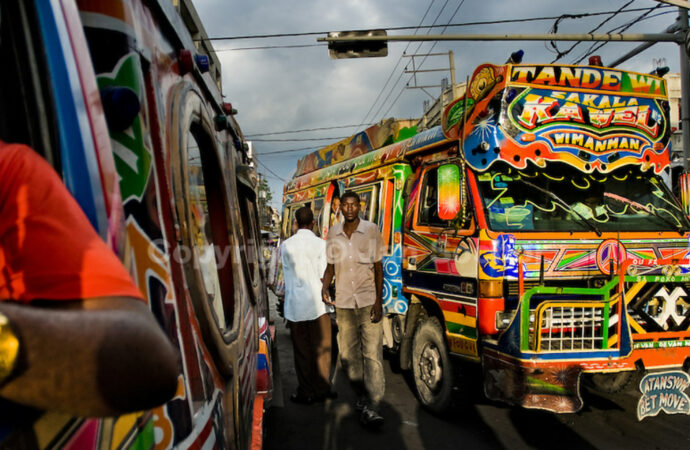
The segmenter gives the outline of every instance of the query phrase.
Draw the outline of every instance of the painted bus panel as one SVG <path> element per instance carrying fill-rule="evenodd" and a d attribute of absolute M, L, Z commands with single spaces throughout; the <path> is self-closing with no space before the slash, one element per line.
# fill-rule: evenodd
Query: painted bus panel
<path fill-rule="evenodd" d="M 184 54 L 195 56 L 197 50 L 176 8 L 169 2 L 55 0 L 2 4 L 2 26 L 20 15 L 28 25 L 34 43 L 25 42 L 20 33 L 2 41 L 2 52 L 27 53 L 26 71 L 24 105 L 18 111 L 39 111 L 24 117 L 23 122 L 43 125 L 15 137 L 33 147 L 54 165 L 98 232 L 122 258 L 162 328 L 180 351 L 182 368 L 175 397 L 154 410 L 105 419 L 75 418 L 51 412 L 34 412 L 15 406 L 11 415 L 4 405 L 0 426 L 0 443 L 10 447 L 21 444 L 27 448 L 245 448 L 262 445 L 261 418 L 272 396 L 272 328 L 269 322 L 264 275 L 259 263 L 259 232 L 255 200 L 256 174 L 249 164 L 240 128 L 231 116 L 226 116 L 216 82 L 198 65 L 184 66 Z"/>

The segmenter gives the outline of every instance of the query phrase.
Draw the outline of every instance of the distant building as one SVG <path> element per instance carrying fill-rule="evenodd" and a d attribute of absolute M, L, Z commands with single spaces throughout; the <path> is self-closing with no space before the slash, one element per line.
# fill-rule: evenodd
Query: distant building
<path fill-rule="evenodd" d="M 683 151 L 682 144 L 682 132 L 680 123 L 681 101 L 681 79 L 679 73 L 670 73 L 664 76 L 667 82 L 668 92 L 670 104 L 670 124 L 672 133 L 671 138 L 673 153 L 681 156 Z"/>
<path fill-rule="evenodd" d="M 447 105 L 455 99 L 464 95 L 466 87 L 466 82 L 457 83 L 442 90 L 441 95 L 432 103 L 428 101 L 424 101 L 423 115 L 417 124 L 418 131 L 421 131 L 432 128 L 441 124 L 441 122 L 443 111 Z"/>

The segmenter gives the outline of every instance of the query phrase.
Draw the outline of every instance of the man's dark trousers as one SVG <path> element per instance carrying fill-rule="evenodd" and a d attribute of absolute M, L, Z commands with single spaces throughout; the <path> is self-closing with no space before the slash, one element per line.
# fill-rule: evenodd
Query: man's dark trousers
<path fill-rule="evenodd" d="M 294 359 L 298 382 L 297 395 L 314 399 L 323 398 L 331 391 L 330 375 L 332 343 L 331 326 L 331 320 L 329 314 L 325 314 L 316 319 L 307 321 L 289 322 L 293 347 Z"/>

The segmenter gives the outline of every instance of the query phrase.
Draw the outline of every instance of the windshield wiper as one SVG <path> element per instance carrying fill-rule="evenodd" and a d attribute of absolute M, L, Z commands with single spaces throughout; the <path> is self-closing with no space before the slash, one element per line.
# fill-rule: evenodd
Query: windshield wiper
<path fill-rule="evenodd" d="M 517 181 L 530 187 L 548 196 L 566 209 L 570 213 L 572 213 L 578 217 L 581 221 L 589 226 L 599 237 L 602 233 L 593 221 L 592 221 L 581 214 L 570 205 L 555 194 L 554 193 L 521 178 L 515 178 L 512 180 Z"/>
<path fill-rule="evenodd" d="M 628 205 L 636 209 L 641 210 L 645 212 L 658 218 L 676 230 L 681 236 L 684 234 L 684 230 L 681 224 L 675 223 L 668 219 L 662 216 L 653 209 L 647 207 L 639 203 L 622 196 L 608 192 L 604 192 L 603 196 L 612 199 Z"/>

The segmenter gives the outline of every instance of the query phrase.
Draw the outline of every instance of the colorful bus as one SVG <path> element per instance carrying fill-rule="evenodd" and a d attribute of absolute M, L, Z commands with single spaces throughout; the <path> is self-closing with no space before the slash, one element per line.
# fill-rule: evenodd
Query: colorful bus
<path fill-rule="evenodd" d="M 223 103 L 220 88 L 220 68 L 194 39 L 205 35 L 190 1 L 155 1 L 30 0 L 2 3 L 0 14 L 0 51 L 6 63 L 1 74 L 0 125 L 3 141 L 27 143 L 53 165 L 100 235 L 121 257 L 165 332 L 179 349 L 182 365 L 175 398 L 155 409 L 106 419 L 74 418 L 52 412 L 37 412 L 4 405 L 0 422 L 0 441 L 5 448 L 60 448 L 73 449 L 134 448 L 259 448 L 262 440 L 262 418 L 272 394 L 271 336 L 264 276 L 260 263 L 255 189 L 258 180 L 231 105 Z"/>
<path fill-rule="evenodd" d="M 623 389 L 640 373 L 670 372 L 684 380 L 690 367 L 690 276 L 687 258 L 690 224 L 684 210 L 665 183 L 669 169 L 669 105 L 665 80 L 657 76 L 595 66 L 484 64 L 475 70 L 465 93 L 445 108 L 440 126 L 419 132 L 410 124 L 387 121 L 300 159 L 295 177 L 284 186 L 284 233 L 288 232 L 294 209 L 308 203 L 320 217 L 319 233 L 327 235 L 332 198 L 350 189 L 361 195 L 363 216 L 377 223 L 388 249 L 384 261 L 384 345 L 399 355 L 401 368 L 412 369 L 419 401 L 433 411 L 442 411 L 451 403 L 454 378 L 450 355 L 481 365 L 485 393 L 489 398 L 556 412 L 572 412 L 582 408 L 581 381 L 605 392 Z"/>

